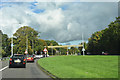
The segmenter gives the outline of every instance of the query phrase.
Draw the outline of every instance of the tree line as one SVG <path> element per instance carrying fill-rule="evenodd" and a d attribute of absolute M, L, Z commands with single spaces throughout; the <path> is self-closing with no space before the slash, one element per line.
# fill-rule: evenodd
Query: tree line
<path fill-rule="evenodd" d="M 1 36 L 2 34 L 2 39 L 1 37 L 2 41 L 0 43 L 2 43 L 2 47 L 1 45 L 2 48 L 0 48 L 2 53 L 3 58 L 4 57 L 12 55 L 11 54 L 11 45 L 12 47 L 11 43 L 12 45 L 11 41 L 12 42 L 11 40 L 13 39 L 13 53 L 16 54 L 25 54 L 25 51 L 27 48 L 28 54 L 41 54 L 41 51 L 43 54 L 43 50 L 45 47 L 45 45 L 48 50 L 49 55 L 52 55 L 53 52 L 53 56 L 54 55 L 58 54 L 55 52 L 60 51 L 61 53 L 61 55 L 66 55 L 66 50 L 68 49 L 64 48 L 58 48 L 60 49 L 56 48 L 55 50 L 55 47 L 52 51 L 50 48 L 49 50 L 47 46 L 57 46 L 59 45 L 56 41 L 52 40 L 44 40 L 39 38 L 40 36 L 40 32 L 39 32 L 28 26 L 24 26 L 20 28 L 12 35 L 14 36 L 9 38 L 7 34 L 3 34 L 1 30 L 0 31 Z"/>
<path fill-rule="evenodd" d="M 116 17 L 116 20 L 115 21 L 110 23 L 107 28 L 103 29 L 105 30 L 98 31 L 93 34 L 92 35 L 88 40 L 87 49 L 87 51 L 91 53 L 92 54 L 101 54 L 103 52 L 113 55 L 119 55 L 120 53 L 120 17 Z"/>

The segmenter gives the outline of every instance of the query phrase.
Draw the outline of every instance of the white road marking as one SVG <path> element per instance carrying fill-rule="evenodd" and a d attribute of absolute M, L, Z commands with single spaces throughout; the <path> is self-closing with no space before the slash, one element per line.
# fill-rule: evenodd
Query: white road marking
<path fill-rule="evenodd" d="M 5 69 L 9 67 L 7 66 L 1 69 L 0 70 L 1 71 L 5 70 Z"/>

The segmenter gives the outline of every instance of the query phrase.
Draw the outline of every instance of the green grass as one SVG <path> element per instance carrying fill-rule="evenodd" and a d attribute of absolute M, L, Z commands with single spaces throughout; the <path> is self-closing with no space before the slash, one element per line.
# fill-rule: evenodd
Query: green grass
<path fill-rule="evenodd" d="M 51 73 L 56 76 L 60 78 L 118 78 L 118 56 L 57 56 L 55 57 L 43 58 L 39 60 L 38 59 L 38 64 Z"/>

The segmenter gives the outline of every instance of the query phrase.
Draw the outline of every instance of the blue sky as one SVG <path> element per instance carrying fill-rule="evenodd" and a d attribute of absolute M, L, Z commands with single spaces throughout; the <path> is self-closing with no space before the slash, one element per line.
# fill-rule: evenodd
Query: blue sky
<path fill-rule="evenodd" d="M 41 32 L 40 37 L 42 39 L 48 40 L 52 40 L 52 39 L 64 45 L 69 43 L 74 45 L 75 44 L 76 45 L 80 43 L 82 39 L 82 34 L 84 34 L 84 40 L 87 41 L 88 39 L 94 32 L 99 31 L 108 27 L 107 25 L 116 19 L 114 18 L 118 16 L 118 7 L 117 2 L 17 2 L 11 3 L 13 2 L 9 3 L 0 3 L 0 25 L 3 32 L 4 33 L 9 35 L 9 37 L 19 28 L 23 26 L 29 26 L 40 32 Z"/>
<path fill-rule="evenodd" d="M 83 42 L 89 43 L 88 42 L 87 40 L 73 40 L 75 41 L 71 41 L 63 43 L 59 43 L 59 45 L 78 45 Z"/>
<path fill-rule="evenodd" d="M 46 10 L 42 9 L 35 9 L 37 10 L 33 10 L 33 12 L 38 14 L 44 12 Z"/>

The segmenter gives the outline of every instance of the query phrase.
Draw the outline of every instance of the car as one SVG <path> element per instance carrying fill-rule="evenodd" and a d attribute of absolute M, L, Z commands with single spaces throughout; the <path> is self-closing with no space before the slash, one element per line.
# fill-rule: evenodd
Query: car
<path fill-rule="evenodd" d="M 35 59 L 35 54 L 33 54 L 33 58 Z"/>
<path fill-rule="evenodd" d="M 49 57 L 48 53 L 47 55 L 45 54 L 44 54 L 43 53 L 43 57 Z"/>
<path fill-rule="evenodd" d="M 43 57 L 43 55 L 35 55 L 35 59 L 39 59 Z"/>
<path fill-rule="evenodd" d="M 16 67 L 21 67 L 26 68 L 26 60 L 24 55 L 20 54 L 14 54 L 14 55 L 10 57 L 9 62 L 9 68 Z"/>
<path fill-rule="evenodd" d="M 26 55 L 26 61 L 29 62 L 34 62 L 34 56 L 32 55 Z"/>
<path fill-rule="evenodd" d="M 108 55 L 108 53 L 104 53 L 104 55 Z"/>

